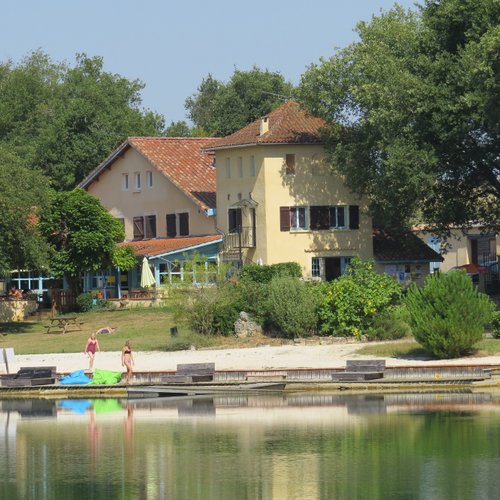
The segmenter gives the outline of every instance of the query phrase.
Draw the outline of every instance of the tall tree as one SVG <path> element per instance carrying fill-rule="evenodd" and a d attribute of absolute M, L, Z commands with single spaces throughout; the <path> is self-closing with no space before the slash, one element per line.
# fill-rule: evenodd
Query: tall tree
<path fill-rule="evenodd" d="M 281 74 L 253 67 L 250 71 L 235 70 L 229 82 L 225 84 L 216 80 L 209 74 L 200 85 L 197 93 L 187 99 L 185 105 L 189 117 L 197 127 L 204 129 L 209 135 L 223 136 L 233 132 L 271 111 L 284 102 L 293 93 L 293 86 L 283 78 Z"/>
<path fill-rule="evenodd" d="M 419 219 L 429 224 L 445 236 L 451 224 L 466 228 L 475 222 L 500 231 L 500 3 L 496 0 L 427 0 L 417 12 L 405 11 L 398 6 L 366 23 L 358 23 L 357 31 L 361 40 L 339 51 L 331 58 L 309 68 L 302 78 L 299 94 L 302 101 L 314 114 L 322 117 L 329 123 L 325 135 L 332 164 L 336 170 L 345 175 L 351 188 L 370 197 L 374 211 L 393 227 L 404 227 Z"/>
<path fill-rule="evenodd" d="M 48 268 L 49 248 L 46 241 L 40 232 L 37 222 L 40 214 L 47 210 L 49 198 L 49 180 L 39 173 L 23 167 L 20 159 L 5 147 L 0 144 L 0 276 L 8 276 L 13 269 L 26 269 L 39 270 Z"/>
<path fill-rule="evenodd" d="M 52 251 L 50 268 L 54 276 L 64 276 L 68 279 L 71 289 L 77 293 L 81 292 L 81 283 L 80 278 L 83 272 L 97 272 L 119 265 L 124 269 L 132 268 L 136 261 L 132 254 L 116 246 L 116 242 L 123 241 L 124 235 L 123 225 L 117 220 L 113 218 L 97 199 L 80 189 L 76 189 L 72 191 L 53 193 L 50 209 L 41 214 L 40 227 L 51 246 Z"/>
<path fill-rule="evenodd" d="M 89 58 L 84 54 L 77 55 L 75 66 L 64 63 L 54 64 L 47 55 L 41 52 L 35 52 L 16 65 L 9 61 L 0 65 L 0 142 L 7 145 L 16 152 L 26 166 L 40 171 L 49 176 L 54 187 L 59 190 L 72 188 L 103 160 L 115 146 L 131 135 L 162 135 L 164 127 L 164 119 L 156 113 L 142 110 L 140 93 L 144 86 L 139 80 L 131 81 L 121 76 L 104 71 L 102 57 Z"/>

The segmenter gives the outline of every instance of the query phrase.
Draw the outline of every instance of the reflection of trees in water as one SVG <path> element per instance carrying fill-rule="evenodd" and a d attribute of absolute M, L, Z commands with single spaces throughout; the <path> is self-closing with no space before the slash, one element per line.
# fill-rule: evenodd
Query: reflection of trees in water
<path fill-rule="evenodd" d="M 161 403 L 134 403 L 113 414 L 88 413 L 74 418 L 18 419 L 15 450 L 3 446 L 0 455 L 0 493 L 2 498 L 44 491 L 49 497 L 85 498 L 142 498 L 148 490 L 148 498 L 249 498 L 388 498 L 392 497 L 453 498 L 491 497 L 500 485 L 495 466 L 500 455 L 500 415 L 478 411 L 494 404 L 488 395 L 451 393 L 447 394 L 328 395 L 324 394 L 302 394 L 262 398 L 261 415 L 279 416 L 279 420 L 254 419 L 255 400 L 240 397 L 236 401 L 228 397 L 209 399 L 197 408 L 206 408 L 210 400 L 217 413 L 207 416 L 178 412 L 178 406 L 172 402 L 162 403 L 174 411 L 161 412 Z M 301 408 L 333 412 L 340 407 L 350 424 L 340 426 L 334 418 L 317 424 L 300 424 Z M 91 463 L 89 431 L 92 420 L 96 428 L 99 446 L 94 470 Z M 16 463 L 16 471 L 7 472 L 10 458 Z M 441 410 L 431 411 L 433 398 Z M 483 480 L 476 480 L 479 472 Z"/>

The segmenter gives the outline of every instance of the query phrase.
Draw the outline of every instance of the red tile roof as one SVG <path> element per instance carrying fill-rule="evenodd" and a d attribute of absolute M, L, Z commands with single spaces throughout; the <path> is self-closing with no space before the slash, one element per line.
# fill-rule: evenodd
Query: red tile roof
<path fill-rule="evenodd" d="M 321 138 L 321 129 L 325 127 L 325 123 L 322 119 L 311 116 L 296 102 L 289 101 L 267 115 L 269 126 L 268 131 L 260 136 L 260 131 L 261 119 L 256 120 L 243 128 L 227 136 L 216 142 L 211 143 L 208 149 L 224 149 L 230 147 L 234 147 L 247 145 L 270 144 L 320 144 L 323 142 Z"/>
<path fill-rule="evenodd" d="M 136 257 L 163 255 L 172 252 L 177 252 L 186 251 L 195 247 L 220 241 L 224 238 L 220 235 L 208 235 L 206 236 L 197 236 L 174 238 L 169 238 L 133 241 L 119 243 L 120 246 L 129 246 L 133 248 Z"/>
<path fill-rule="evenodd" d="M 212 155 L 201 150 L 208 144 L 217 144 L 217 138 L 181 138 L 159 137 L 131 137 L 121 145 L 81 183 L 80 187 L 86 188 L 104 169 L 108 167 L 131 146 L 143 156 L 177 187 L 182 191 L 197 205 L 204 210 L 208 208 L 215 208 L 215 172 Z"/>

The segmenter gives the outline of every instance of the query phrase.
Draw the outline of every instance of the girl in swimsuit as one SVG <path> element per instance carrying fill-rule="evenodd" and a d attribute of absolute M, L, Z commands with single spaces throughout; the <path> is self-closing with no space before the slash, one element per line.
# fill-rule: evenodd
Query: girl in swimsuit
<path fill-rule="evenodd" d="M 122 352 L 121 356 L 122 366 L 125 366 L 127 370 L 126 377 L 126 383 L 130 383 L 132 378 L 134 360 L 132 352 L 131 345 L 129 340 L 127 340 L 123 348 L 122 347 Z"/>
<path fill-rule="evenodd" d="M 88 354 L 89 360 L 89 370 L 93 370 L 94 360 L 96 350 L 100 352 L 100 348 L 99 343 L 96 337 L 95 333 L 92 333 L 88 340 L 84 350 L 84 353 Z"/>

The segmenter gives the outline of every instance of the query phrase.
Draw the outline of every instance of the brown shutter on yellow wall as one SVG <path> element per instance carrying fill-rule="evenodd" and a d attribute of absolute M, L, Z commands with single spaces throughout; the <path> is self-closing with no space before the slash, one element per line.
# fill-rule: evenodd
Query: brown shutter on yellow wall
<path fill-rule="evenodd" d="M 359 229 L 359 206 L 349 206 L 349 229 Z"/>
<path fill-rule="evenodd" d="M 167 214 L 166 217 L 166 228 L 167 237 L 170 238 L 176 237 L 177 233 L 176 232 L 176 217 L 175 213 L 173 214 Z"/>
<path fill-rule="evenodd" d="M 290 231 L 290 208 L 288 207 L 280 207 L 280 230 L 283 231 Z"/>
<path fill-rule="evenodd" d="M 310 206 L 310 230 L 320 230 L 329 229 L 330 225 L 330 221 L 329 206 Z"/>
<path fill-rule="evenodd" d="M 185 212 L 186 213 L 182 213 L 178 214 L 179 220 L 179 236 L 188 236 L 189 234 L 189 213 Z"/>
<path fill-rule="evenodd" d="M 133 220 L 133 239 L 136 240 L 140 240 L 144 239 L 144 220 L 142 216 L 138 217 L 134 217 Z"/>
<path fill-rule="evenodd" d="M 145 217 L 145 238 L 148 239 L 152 238 L 156 238 L 156 216 L 154 215 L 150 215 Z"/>

